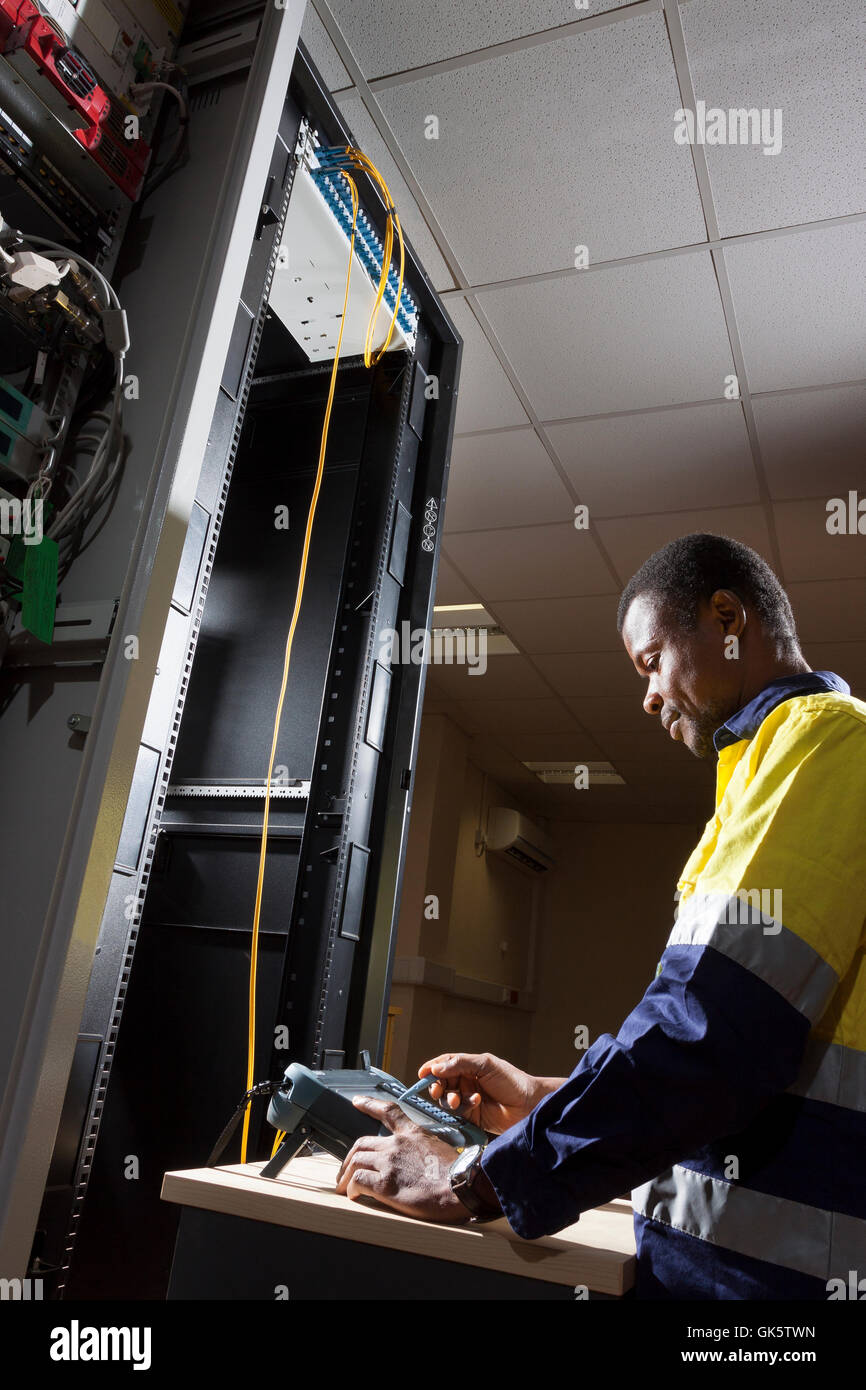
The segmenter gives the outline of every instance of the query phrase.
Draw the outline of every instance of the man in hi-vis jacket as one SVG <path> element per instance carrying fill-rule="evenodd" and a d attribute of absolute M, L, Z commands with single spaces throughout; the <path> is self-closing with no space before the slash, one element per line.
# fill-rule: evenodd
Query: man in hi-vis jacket
<path fill-rule="evenodd" d="M 409 1215 L 456 1223 L 505 1217 L 517 1234 L 530 1239 L 560 1230 L 589 1209 L 632 1189 L 638 1256 L 637 1297 L 689 1299 L 826 1299 L 850 1297 L 866 1269 L 866 707 L 834 673 L 811 670 L 801 654 L 789 601 L 773 572 L 756 552 L 726 537 L 698 534 L 673 541 L 652 556 L 630 580 L 619 603 L 618 624 L 629 657 L 646 685 L 643 705 L 668 734 L 698 757 L 718 759 L 715 810 L 679 878 L 679 908 L 655 977 L 616 1035 L 600 1035 L 568 1078 L 534 1078 L 491 1055 L 442 1054 L 419 1069 L 439 1077 L 430 1094 L 497 1135 L 486 1148 L 458 1153 L 413 1126 L 397 1108 L 374 1101 L 356 1102 L 393 1129 L 392 1135 L 358 1140 L 341 1168 L 337 1188 L 351 1198 L 370 1196 Z"/>

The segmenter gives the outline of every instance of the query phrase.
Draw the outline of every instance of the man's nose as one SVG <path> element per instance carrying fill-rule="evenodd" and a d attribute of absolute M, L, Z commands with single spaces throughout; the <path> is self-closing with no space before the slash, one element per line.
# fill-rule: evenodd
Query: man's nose
<path fill-rule="evenodd" d="M 658 714 L 663 706 L 663 700 L 657 691 L 650 688 L 647 692 L 646 696 L 643 702 L 643 706 L 646 712 L 653 715 Z"/>

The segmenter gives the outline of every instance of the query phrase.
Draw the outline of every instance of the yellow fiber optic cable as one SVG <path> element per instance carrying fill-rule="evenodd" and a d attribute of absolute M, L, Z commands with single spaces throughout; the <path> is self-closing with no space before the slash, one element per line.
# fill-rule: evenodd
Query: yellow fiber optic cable
<path fill-rule="evenodd" d="M 307 521 L 295 604 L 287 639 L 281 687 L 278 701 L 265 790 L 264 809 L 252 934 L 249 988 L 249 1013 L 247 1090 L 252 1090 L 255 1055 L 255 1005 L 259 930 L 267 840 L 271 783 L 294 636 L 303 596 L 313 523 L 323 475 L 325 455 L 349 292 L 359 201 L 357 188 L 353 179 L 343 171 L 352 193 L 353 219 L 343 307 L 324 420 L 317 472 Z M 241 1149 L 241 1162 L 246 1163 L 250 1115 L 250 1101 L 244 1112 Z"/>
<path fill-rule="evenodd" d="M 255 1010 L 259 930 L 267 840 L 271 782 L 294 637 L 303 595 L 312 529 L 323 473 L 325 455 L 348 299 L 359 203 L 357 188 L 353 179 L 344 170 L 336 170 L 346 179 L 352 194 L 353 216 L 343 309 L 331 377 L 322 435 L 318 469 L 308 516 L 296 600 L 287 640 L 282 680 L 275 719 L 274 732 L 265 790 L 265 799 L 256 896 L 253 923 L 250 966 L 247 1089 L 252 1089 L 255 1049 Z M 367 173 L 383 195 L 387 214 L 382 271 L 365 338 L 364 361 L 367 367 L 376 365 L 386 351 L 392 338 L 402 294 L 405 265 L 405 252 L 402 229 L 390 191 L 381 173 L 367 156 L 355 147 L 347 146 L 346 153 L 353 167 Z M 373 354 L 372 341 L 386 287 L 392 257 L 395 227 L 400 249 L 400 266 L 395 303 L 384 344 Z M 246 1163 L 251 1105 L 248 1101 L 244 1116 L 240 1162 Z M 273 1144 L 272 1157 L 285 1137 L 285 1132 L 279 1131 Z"/>
<path fill-rule="evenodd" d="M 383 194 L 388 216 L 384 249 L 382 273 L 374 306 L 368 326 L 364 355 L 365 365 L 370 366 L 379 361 L 389 345 L 395 325 L 402 292 L 405 264 L 405 252 L 402 230 L 393 200 L 383 176 L 368 157 L 355 147 L 347 146 L 347 155 L 354 165 L 368 174 Z M 372 338 L 384 293 L 393 252 L 393 230 L 396 226 L 400 249 L 400 266 L 398 286 L 394 309 L 385 341 L 374 357 L 372 354 Z"/>

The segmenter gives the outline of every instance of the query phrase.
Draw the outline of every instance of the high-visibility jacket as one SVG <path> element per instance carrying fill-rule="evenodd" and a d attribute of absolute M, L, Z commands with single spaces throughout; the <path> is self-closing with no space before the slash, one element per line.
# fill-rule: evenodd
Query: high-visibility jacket
<path fill-rule="evenodd" d="M 560 1230 L 586 1210 L 632 1189 L 638 1257 L 638 1297 L 695 1299 L 830 1299 L 866 1295 L 866 707 L 833 672 L 813 672 L 773 681 L 714 735 L 718 758 L 715 811 L 679 879 L 680 906 L 656 976 L 617 1034 L 598 1037 L 563 1086 L 542 1101 L 527 1119 L 490 1143 L 482 1161 L 512 1228 L 527 1239 Z"/>

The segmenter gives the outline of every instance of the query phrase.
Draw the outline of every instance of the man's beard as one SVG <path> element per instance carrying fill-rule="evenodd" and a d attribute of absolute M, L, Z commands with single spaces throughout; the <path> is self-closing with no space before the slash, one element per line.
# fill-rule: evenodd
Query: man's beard
<path fill-rule="evenodd" d="M 688 743 L 684 736 L 683 741 L 695 757 L 704 760 L 717 757 L 717 752 L 713 740 L 713 735 L 736 711 L 731 709 L 727 703 L 717 701 L 704 707 L 694 716 L 681 716 L 683 727 L 687 727 L 689 736 Z"/>

